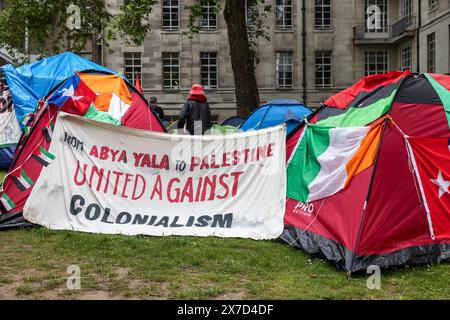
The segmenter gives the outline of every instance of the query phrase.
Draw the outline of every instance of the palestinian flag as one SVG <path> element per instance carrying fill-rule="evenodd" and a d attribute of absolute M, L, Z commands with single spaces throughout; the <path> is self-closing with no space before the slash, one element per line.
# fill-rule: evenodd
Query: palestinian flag
<path fill-rule="evenodd" d="M 38 149 L 33 153 L 32 157 L 44 166 L 48 166 L 55 158 L 55 156 L 46 150 L 45 150 L 41 145 L 39 149 Z"/>
<path fill-rule="evenodd" d="M 17 171 L 11 174 L 11 178 L 14 183 L 21 191 L 25 191 L 31 187 L 34 183 L 34 181 L 27 175 L 23 169 L 19 170 L 21 172 Z"/>
<path fill-rule="evenodd" d="M 29 126 L 25 126 L 23 129 L 25 135 L 28 135 L 30 131 L 30 127 Z"/>
<path fill-rule="evenodd" d="M 15 203 L 8 197 L 6 193 L 2 193 L 1 197 L 0 198 L 0 203 L 3 207 L 5 210 L 5 212 L 7 212 L 15 208 Z"/>
<path fill-rule="evenodd" d="M 23 117 L 21 122 L 23 126 L 30 126 L 32 123 L 34 119 L 34 113 L 29 113 L 27 114 Z"/>
<path fill-rule="evenodd" d="M 54 130 L 54 123 L 51 119 L 49 126 L 43 128 L 45 138 L 49 143 L 52 139 L 52 137 Z"/>
<path fill-rule="evenodd" d="M 382 126 L 379 124 L 372 127 L 336 127 L 308 124 L 298 142 L 288 164 L 287 179 L 287 196 L 301 202 L 309 202 L 330 196 L 347 187 L 354 176 L 373 165 L 380 139 Z"/>

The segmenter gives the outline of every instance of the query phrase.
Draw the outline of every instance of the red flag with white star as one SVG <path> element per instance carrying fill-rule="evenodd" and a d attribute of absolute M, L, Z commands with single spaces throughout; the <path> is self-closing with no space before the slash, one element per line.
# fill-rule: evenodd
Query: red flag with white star
<path fill-rule="evenodd" d="M 440 137 L 436 138 L 408 138 L 410 148 L 411 158 L 420 191 L 422 195 L 424 205 L 427 215 L 431 235 L 435 237 L 437 240 L 450 237 L 450 149 L 449 143 L 450 141 L 448 137 Z"/>

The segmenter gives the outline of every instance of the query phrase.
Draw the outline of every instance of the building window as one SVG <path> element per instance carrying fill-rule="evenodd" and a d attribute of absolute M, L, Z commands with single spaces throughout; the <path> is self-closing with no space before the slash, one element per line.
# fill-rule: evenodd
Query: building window
<path fill-rule="evenodd" d="M 217 9 L 215 5 L 210 2 L 212 1 L 207 1 L 203 6 L 202 4 L 202 9 L 201 28 L 204 30 L 216 30 L 217 28 L 217 15 L 216 11 Z"/>
<path fill-rule="evenodd" d="M 388 0 L 365 0 L 365 14 L 366 28 L 366 32 L 375 33 L 384 33 L 388 32 L 388 14 L 389 16 L 388 7 Z"/>
<path fill-rule="evenodd" d="M 369 51 L 365 52 L 365 76 L 370 75 L 384 73 L 388 72 L 388 52 L 386 51 Z"/>
<path fill-rule="evenodd" d="M 255 28 L 256 27 L 257 11 L 256 0 L 245 0 L 246 12 L 246 21 L 247 27 L 251 28 Z"/>
<path fill-rule="evenodd" d="M 332 52 L 321 51 L 316 53 L 315 58 L 315 83 L 317 88 L 328 88 L 332 87 Z"/>
<path fill-rule="evenodd" d="M 411 70 L 412 59 L 411 48 L 412 47 L 408 46 L 401 49 L 401 58 L 400 56 L 401 64 L 401 69 L 402 71 Z"/>
<path fill-rule="evenodd" d="M 402 14 L 404 19 L 405 19 L 407 26 L 411 26 L 413 21 L 413 16 L 412 18 L 413 12 L 413 1 L 411 0 L 403 0 L 402 5 Z"/>
<path fill-rule="evenodd" d="M 162 54 L 163 81 L 163 87 L 166 89 L 180 89 L 180 71 L 179 52 L 167 52 Z"/>
<path fill-rule="evenodd" d="M 293 14 L 292 1 L 290 0 L 276 0 L 276 28 L 279 29 L 292 29 L 293 25 Z"/>
<path fill-rule="evenodd" d="M 218 64 L 217 53 L 207 52 L 202 52 L 200 57 L 201 69 L 201 84 L 206 88 L 218 88 Z"/>
<path fill-rule="evenodd" d="M 432 11 L 436 9 L 437 9 L 438 5 L 438 0 L 428 0 L 428 11 Z"/>
<path fill-rule="evenodd" d="M 293 85 L 293 56 L 292 52 L 284 51 L 276 52 L 276 78 L 277 86 L 281 88 L 291 88 Z"/>
<path fill-rule="evenodd" d="M 331 0 L 315 0 L 315 28 L 319 30 L 330 29 L 331 29 L 332 25 L 331 24 L 332 18 Z"/>
<path fill-rule="evenodd" d="M 179 1 L 177 0 L 163 0 L 162 5 L 162 29 L 168 31 L 179 30 Z"/>
<path fill-rule="evenodd" d="M 436 48 L 435 37 L 435 33 L 433 33 L 427 36 L 427 69 L 429 73 L 435 73 L 436 71 Z"/>
<path fill-rule="evenodd" d="M 137 79 L 143 80 L 142 79 L 142 65 L 141 52 L 124 52 L 125 75 L 128 80 L 132 83 L 135 84 Z"/>

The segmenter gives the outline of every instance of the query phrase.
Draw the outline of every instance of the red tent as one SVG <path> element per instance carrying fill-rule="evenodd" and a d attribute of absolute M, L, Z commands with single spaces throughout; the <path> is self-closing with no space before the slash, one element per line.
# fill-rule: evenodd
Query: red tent
<path fill-rule="evenodd" d="M 309 123 L 300 127 L 288 139 L 287 145 L 288 173 L 288 197 L 286 205 L 285 230 L 281 238 L 286 242 L 313 254 L 320 254 L 349 272 L 365 270 L 370 264 L 385 267 L 406 264 L 437 263 L 450 258 L 450 153 L 449 149 L 450 127 L 450 76 L 431 74 L 414 75 L 409 72 L 394 72 L 387 74 L 366 77 L 351 87 L 328 99 L 321 108 L 310 116 Z M 326 156 L 318 147 L 313 132 L 328 132 L 321 141 L 331 145 L 330 132 L 363 131 L 365 126 L 373 130 L 377 129 L 379 139 L 371 139 L 376 142 L 363 154 L 363 158 L 370 153 L 370 161 L 360 161 L 358 171 L 349 174 L 349 166 L 338 168 L 339 173 L 347 179 L 340 189 L 333 182 L 325 192 L 322 185 L 313 185 L 320 174 L 324 174 L 325 181 L 335 181 L 334 171 L 327 167 L 328 172 L 322 168 L 324 161 L 337 162 L 344 144 L 352 139 L 338 141 L 336 148 Z M 301 151 L 303 155 L 320 154 L 317 158 L 312 157 L 298 161 Z M 360 150 L 367 138 L 367 134 L 356 147 Z"/>
<path fill-rule="evenodd" d="M 59 111 L 66 112 L 132 128 L 161 132 L 165 132 L 165 129 L 157 117 L 148 106 L 145 99 L 140 92 L 127 81 L 118 75 L 96 71 L 92 72 L 77 73 L 62 82 L 48 94 L 46 98 L 40 100 L 35 112 L 26 117 L 26 129 L 21 138 L 10 169 L 5 178 L 0 195 L 0 228 L 20 226 L 26 224 L 22 216 L 22 209 L 32 189 L 34 183 L 39 177 L 42 168 L 52 156 L 47 151 L 50 145 L 53 128 Z"/>

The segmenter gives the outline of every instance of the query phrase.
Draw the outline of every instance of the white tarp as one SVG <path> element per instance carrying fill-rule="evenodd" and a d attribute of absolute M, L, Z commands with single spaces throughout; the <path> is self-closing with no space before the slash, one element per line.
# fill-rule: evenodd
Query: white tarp
<path fill-rule="evenodd" d="M 24 208 L 24 217 L 31 222 L 53 229 L 73 230 L 100 233 L 142 234 L 153 235 L 183 235 L 233 237 L 246 237 L 256 239 L 266 239 L 277 238 L 283 231 L 286 175 L 285 164 L 285 127 L 281 126 L 257 131 L 224 136 L 195 136 L 171 135 L 130 129 L 97 122 L 76 116 L 60 113 L 49 152 L 56 157 L 42 172 Z"/>
<path fill-rule="evenodd" d="M 21 131 L 14 109 L 11 111 L 6 110 L 0 113 L 0 147 L 3 147 L 17 144 L 21 136 Z"/>

